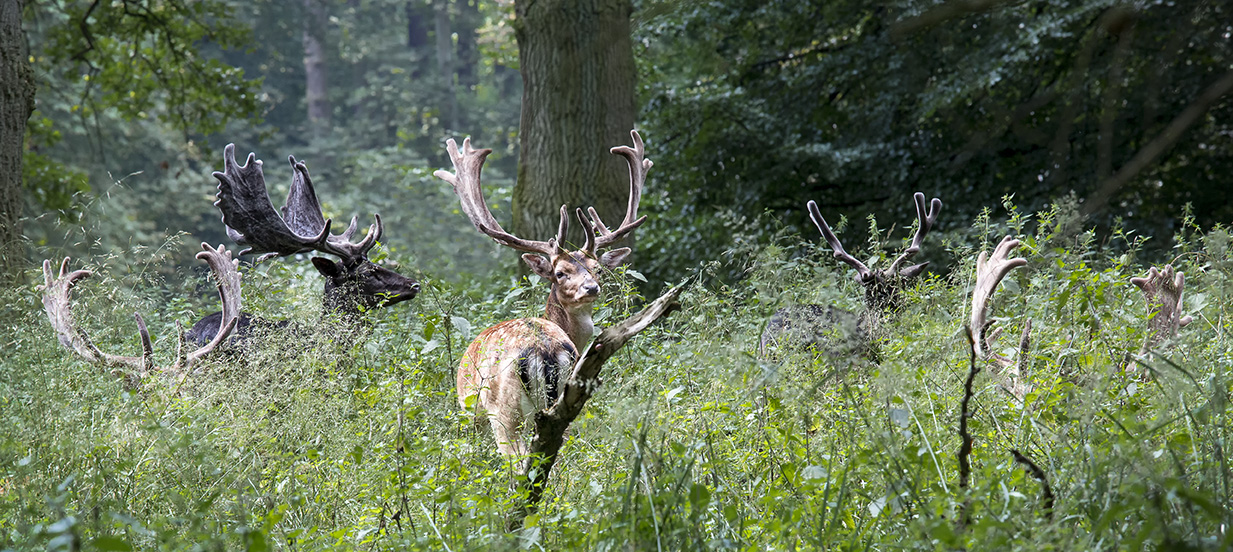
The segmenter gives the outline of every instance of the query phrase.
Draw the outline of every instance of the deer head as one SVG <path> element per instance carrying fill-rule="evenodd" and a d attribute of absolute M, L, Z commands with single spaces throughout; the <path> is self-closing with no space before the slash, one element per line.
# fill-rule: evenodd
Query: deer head
<path fill-rule="evenodd" d="M 239 254 L 260 253 L 257 262 L 276 257 L 316 251 L 340 259 L 336 261 L 323 257 L 313 257 L 313 265 L 325 278 L 325 311 L 351 314 L 365 309 L 390 305 L 413 298 L 419 292 L 419 284 L 414 280 L 371 262 L 366 256 L 383 234 L 381 218 L 377 215 L 366 236 L 358 242 L 351 242 L 357 228 L 357 219 L 353 217 L 346 230 L 336 235 L 330 233 L 332 221 L 324 217 L 306 166 L 292 156 L 288 158 L 293 170 L 293 178 L 285 205 L 277 212 L 270 201 L 263 175 L 262 162 L 251 152 L 243 165 L 236 164 L 234 143 L 224 148 L 224 171 L 212 173 L 219 183 L 216 205 L 219 209 L 229 237 L 238 244 L 248 246 Z"/>
<path fill-rule="evenodd" d="M 638 217 L 637 211 L 646 175 L 653 163 L 644 157 L 644 145 L 637 131 L 631 131 L 634 147 L 620 146 L 611 149 L 611 153 L 625 157 L 630 169 L 630 189 L 626 215 L 616 230 L 610 230 L 602 221 L 592 206 L 587 208 L 588 218 L 580 207 L 574 211 L 577 220 L 585 229 L 586 242 L 581 249 L 571 251 L 563 245 L 569 221 L 566 205 L 561 206 L 557 236 L 545 241 L 527 240 L 506 232 L 492 215 L 482 195 L 480 172 L 490 149 L 473 149 L 467 137 L 460 150 L 453 139 L 447 140 L 447 150 L 455 169 L 454 174 L 440 169 L 433 174 L 450 183 L 461 204 L 461 208 L 477 230 L 504 246 L 523 252 L 522 258 L 533 272 L 552 284 L 547 310 L 549 319 L 559 323 L 575 341 L 575 346 L 582 347 L 578 340 L 588 341 L 593 332 L 590 320 L 591 307 L 600 292 L 598 272 L 601 267 L 611 269 L 622 263 L 632 251 L 629 247 L 621 247 L 598 255 L 598 250 L 610 246 L 632 232 L 645 221 L 646 217 Z"/>
<path fill-rule="evenodd" d="M 905 267 L 902 265 L 919 252 L 925 237 L 931 229 L 942 207 L 942 200 L 933 197 L 926 211 L 925 195 L 917 191 L 913 197 L 916 207 L 918 222 L 917 229 L 910 244 L 895 260 L 889 267 L 876 271 L 871 269 L 862 262 L 846 252 L 843 246 L 812 200 L 806 204 L 812 220 L 833 250 L 833 256 L 857 270 L 855 278 L 865 289 L 865 301 L 870 311 L 893 310 L 898 307 L 900 292 L 907 281 L 920 275 L 927 266 L 927 262 Z"/>

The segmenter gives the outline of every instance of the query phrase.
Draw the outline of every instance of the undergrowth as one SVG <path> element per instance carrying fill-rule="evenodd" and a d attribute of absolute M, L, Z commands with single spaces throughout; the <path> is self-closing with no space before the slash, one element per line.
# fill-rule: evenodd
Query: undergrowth
<path fill-rule="evenodd" d="M 0 376 L 0 547 L 17 550 L 244 549 L 478 550 L 511 549 L 793 550 L 798 549 L 1230 549 L 1233 485 L 1229 451 L 1233 347 L 1228 337 L 1233 263 L 1228 230 L 1187 228 L 1174 239 L 1174 265 L 1187 274 L 1185 311 L 1196 318 L 1176 339 L 1143 355 L 1148 312 L 1130 278 L 1147 270 L 1136 256 L 1145 238 L 1119 231 L 1100 243 L 1064 202 L 1046 213 L 1012 213 L 1004 224 L 983 217 L 970 228 L 928 238 L 935 272 L 906 291 L 903 308 L 882 323 L 876 360 L 788 349 L 772 360 L 757 357 L 759 336 L 771 312 L 794 303 L 824 304 L 855 312 L 862 308 L 860 287 L 828 253 L 793 236 L 778 236 L 774 246 L 738 246 L 684 295 L 681 311 L 639 335 L 604 367 L 602 388 L 571 428 L 542 509 L 517 533 L 503 531 L 514 497 L 515 471 L 455 401 L 454 371 L 462 351 L 480 330 L 505 318 L 539 315 L 547 289 L 543 283 L 446 283 L 423 277 L 424 291 L 413 301 L 371 313 L 374 324 L 360 339 L 341 339 L 318 321 L 317 278 L 289 263 L 245 269 L 245 309 L 322 328 L 311 335 L 267 335 L 259 347 L 207 361 L 183 379 L 154 376 L 138 391 L 59 347 L 32 287 L 4 291 L 3 365 Z M 170 285 L 110 258 L 78 292 L 76 316 L 105 351 L 136 353 L 131 311 L 148 313 L 161 361 L 170 358 L 176 318 L 188 322 L 216 308 L 203 275 Z M 1028 390 L 1021 398 L 1006 390 L 1006 375 L 982 363 L 970 401 L 971 479 L 965 488 L 958 483 L 958 411 L 971 363 L 964 334 L 975 257 L 1006 234 L 1019 236 L 1029 265 L 1008 277 L 994 299 L 1004 356 L 1020 355 L 1016 336 L 1030 317 L 1033 342 L 1019 365 Z M 636 271 L 608 275 L 596 325 L 612 324 L 640 308 Z M 731 270 L 734 263 L 745 278 L 733 283 L 705 276 Z M 876 240 L 861 257 L 890 261 Z"/>

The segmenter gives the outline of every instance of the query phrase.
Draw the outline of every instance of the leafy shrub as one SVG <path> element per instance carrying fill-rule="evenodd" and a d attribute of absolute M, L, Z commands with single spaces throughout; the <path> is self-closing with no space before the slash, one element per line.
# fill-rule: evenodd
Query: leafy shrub
<path fill-rule="evenodd" d="M 862 309 L 858 286 L 827 252 L 781 234 L 768 249 L 737 238 L 726 262 L 700 266 L 702 282 L 685 293 L 682 311 L 640 335 L 605 367 L 603 387 L 572 428 L 542 509 L 513 535 L 502 528 L 513 497 L 514 470 L 456 403 L 452 381 L 460 353 L 479 330 L 504 318 L 539 315 L 546 289 L 542 283 L 429 280 L 414 302 L 370 313 L 376 323 L 362 340 L 335 340 L 329 327 L 313 338 L 274 335 L 248 358 L 220 357 L 184 378 L 154 378 L 147 388 L 133 393 L 105 371 L 72 358 L 50 334 L 33 288 L 4 290 L 3 340 L 8 349 L 0 375 L 0 543 L 11 549 L 338 549 L 842 549 L 898 547 L 916 549 L 1218 549 L 1230 545 L 1229 437 L 1233 355 L 1227 335 L 1233 265 L 1227 228 L 1200 232 L 1190 224 L 1177 236 L 1175 265 L 1188 276 L 1185 310 L 1196 318 L 1169 346 L 1140 356 L 1148 312 L 1129 278 L 1145 271 L 1136 258 L 1144 238 L 1118 232 L 1110 243 L 1098 243 L 1065 202 L 1037 215 L 1021 214 L 1007 201 L 1012 216 L 1003 224 L 982 216 L 972 227 L 938 236 L 947 253 L 933 252 L 938 271 L 907 290 L 903 309 L 883 325 L 877 363 L 802 352 L 771 361 L 756 358 L 757 339 L 768 315 L 781 305 L 810 302 Z M 1009 276 L 995 298 L 994 314 L 1010 336 L 1032 318 L 1032 345 L 1019 365 L 1030 390 L 1020 398 L 1004 390 L 1005 375 L 982 365 L 971 400 L 972 474 L 966 489 L 958 484 L 958 410 L 970 361 L 963 333 L 975 255 L 1009 231 L 1020 236 L 1029 266 Z M 105 350 L 136 349 L 127 312 L 158 312 L 160 345 L 168 343 L 170 322 L 214 309 L 208 294 L 192 295 L 193 278 L 170 284 L 105 260 L 96 279 L 82 286 L 77 314 Z M 246 270 L 246 307 L 271 316 L 316 317 L 317 281 L 292 262 Z M 638 309 L 635 271 L 610 276 L 596 320 L 609 324 Z M 1039 480 L 1009 451 L 1015 450 L 1039 466 L 1053 492 L 1049 508 Z M 164 308 L 163 296 L 189 297 Z M 861 258 L 881 256 L 877 242 Z"/>

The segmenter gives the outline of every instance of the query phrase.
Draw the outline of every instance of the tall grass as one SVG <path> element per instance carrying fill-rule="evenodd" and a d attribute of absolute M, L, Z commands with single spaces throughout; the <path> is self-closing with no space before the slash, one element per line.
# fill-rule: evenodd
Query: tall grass
<path fill-rule="evenodd" d="M 0 547 L 17 550 L 82 549 L 652 549 L 1229 549 L 1233 485 L 1229 451 L 1233 349 L 1227 335 L 1233 271 L 1228 231 L 1187 228 L 1176 237 L 1174 265 L 1187 274 L 1186 312 L 1197 318 L 1174 342 L 1142 356 L 1148 312 L 1129 278 L 1147 271 L 1136 255 L 1143 240 L 1123 231 L 1100 243 L 1064 204 L 1038 216 L 1016 213 L 1001 226 L 983 217 L 968 229 L 930 237 L 931 259 L 949 267 L 907 289 L 904 307 L 880 327 L 877 361 L 802 350 L 764 361 L 755 355 L 764 322 L 781 305 L 810 302 L 861 309 L 860 290 L 845 268 L 798 237 L 781 236 L 773 247 L 742 245 L 724 257 L 746 275 L 739 283 L 706 277 L 682 297 L 683 310 L 641 334 L 605 366 L 602 387 L 572 428 L 541 510 L 516 534 L 503 531 L 514 493 L 515 472 L 454 399 L 453 375 L 460 353 L 477 332 L 500 319 L 539 314 L 546 289 L 542 284 L 477 283 L 465 288 L 432 280 L 411 304 L 373 312 L 375 325 L 363 340 L 333 340 L 329 326 L 312 336 L 270 336 L 258 351 L 208 361 L 184 380 L 154 378 L 139 392 L 61 349 L 44 318 L 34 288 L 5 290 L 0 401 Z M 1029 265 L 1009 276 L 995 297 L 994 313 L 1010 337 L 1031 317 L 1034 335 L 1028 358 L 1020 359 L 1030 391 L 1020 398 L 1006 391 L 996 367 L 983 366 L 971 398 L 972 482 L 958 486 L 958 411 L 970 365 L 963 331 L 976 251 L 990 248 L 1005 232 L 1020 236 Z M 185 296 L 203 280 L 170 290 L 129 278 L 110 279 L 106 268 L 80 292 L 78 316 L 107 351 L 136 350 L 129 312 L 158 312 L 165 344 L 173 318 L 206 314 L 211 298 L 180 300 L 164 311 L 162 295 Z M 246 278 L 245 303 L 261 313 L 316 319 L 315 278 L 262 267 Z M 638 309 L 634 273 L 609 276 L 598 323 L 613 322 Z M 1041 483 L 1009 451 L 1014 449 L 1039 466 L 1056 498 L 1046 509 Z M 1003 336 L 1003 354 L 1017 355 L 1018 340 Z M 733 265 L 699 269 L 728 274 Z M 862 259 L 879 254 L 874 242 Z"/>

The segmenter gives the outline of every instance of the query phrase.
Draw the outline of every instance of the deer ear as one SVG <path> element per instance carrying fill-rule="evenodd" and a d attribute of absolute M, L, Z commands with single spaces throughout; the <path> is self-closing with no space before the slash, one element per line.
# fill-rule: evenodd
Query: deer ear
<path fill-rule="evenodd" d="M 544 279 L 555 282 L 552 264 L 550 260 L 538 254 L 530 253 L 522 254 L 522 258 L 531 269 L 531 270 Z"/>
<path fill-rule="evenodd" d="M 324 276 L 334 278 L 332 277 L 337 277 L 341 274 L 341 270 L 338 264 L 331 260 L 321 257 L 312 257 L 311 260 L 315 268 Z"/>
<path fill-rule="evenodd" d="M 900 271 L 900 276 L 907 278 L 913 278 L 921 274 L 930 262 L 925 262 L 916 265 L 910 266 L 901 270 Z"/>
<path fill-rule="evenodd" d="M 618 266 L 625 261 L 632 251 L 629 247 L 622 247 L 605 252 L 599 259 L 600 263 L 607 268 L 612 269 Z"/>

